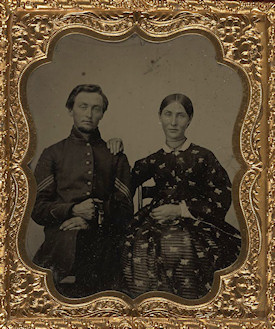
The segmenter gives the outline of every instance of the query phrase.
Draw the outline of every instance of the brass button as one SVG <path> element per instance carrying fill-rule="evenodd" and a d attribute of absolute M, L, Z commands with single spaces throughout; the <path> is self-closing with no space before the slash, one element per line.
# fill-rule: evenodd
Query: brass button
<path fill-rule="evenodd" d="M 87 152 L 87 156 L 90 156 L 92 154 L 89 152 Z"/>
<path fill-rule="evenodd" d="M 90 163 L 90 161 L 86 161 L 86 164 L 89 165 Z"/>
<path fill-rule="evenodd" d="M 92 171 L 90 170 L 89 169 L 88 174 L 92 174 Z"/>
<path fill-rule="evenodd" d="M 86 191 L 86 195 L 90 195 L 92 193 L 88 191 L 87 193 Z"/>
<path fill-rule="evenodd" d="M 90 145 L 89 141 L 87 144 L 86 142 L 86 146 L 90 146 Z"/>
<path fill-rule="evenodd" d="M 91 181 L 88 181 L 87 184 L 90 185 L 91 185 Z"/>

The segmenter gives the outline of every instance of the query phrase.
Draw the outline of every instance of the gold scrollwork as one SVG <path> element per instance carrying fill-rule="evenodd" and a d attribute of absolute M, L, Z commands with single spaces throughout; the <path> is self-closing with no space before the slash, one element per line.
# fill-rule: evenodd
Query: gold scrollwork
<path fill-rule="evenodd" d="M 8 107 L 9 105 L 7 96 L 8 86 L 9 64 L 8 66 L 9 50 L 8 24 L 9 14 L 6 6 L 1 3 L 0 6 L 0 191 L 1 195 L 0 212 L 0 326 L 6 323 L 8 315 L 7 308 L 8 310 L 7 299 L 7 283 L 6 279 L 8 271 L 6 266 L 7 262 L 7 255 L 6 251 L 7 243 L 7 224 L 6 220 L 10 214 L 9 213 L 10 206 L 9 191 L 10 174 L 9 171 L 9 158 L 8 137 L 9 139 L 8 130 Z"/>
<path fill-rule="evenodd" d="M 267 293 L 268 301 L 267 305 L 269 310 L 268 318 L 270 323 L 275 323 L 275 301 L 274 299 L 275 293 L 275 225 L 274 217 L 275 211 L 275 205 L 272 199 L 275 194 L 275 163 L 274 159 L 275 149 L 275 53 L 274 49 L 275 35 L 275 8 L 269 12 L 268 18 L 271 23 L 268 30 L 269 36 L 269 52 L 268 61 L 271 65 L 269 79 L 268 78 L 269 94 L 269 117 L 268 121 L 269 127 L 269 152 L 268 156 L 269 160 L 268 173 L 267 177 L 268 181 L 268 216 L 267 235 L 268 239 L 267 248 L 267 276 L 268 282 Z"/>
<path fill-rule="evenodd" d="M 8 229 L 1 217 L 0 234 L 0 326 L 5 324 L 8 316 L 6 309 L 10 310 L 9 328 L 46 328 L 50 326 L 78 328 L 153 328 L 229 328 L 233 325 L 237 328 L 267 328 L 268 322 L 255 319 L 259 314 L 259 297 L 263 292 L 263 284 L 259 271 L 259 254 L 261 250 L 262 242 L 258 211 L 259 201 L 260 181 L 264 166 L 260 151 L 261 132 L 260 127 L 260 116 L 263 97 L 262 92 L 262 71 L 263 37 L 259 27 L 263 16 L 258 14 L 266 13 L 270 22 L 268 31 L 270 52 L 268 59 L 271 64 L 269 79 L 269 125 L 270 129 L 268 174 L 269 186 L 267 235 L 268 267 L 267 275 L 268 279 L 267 292 L 268 308 L 272 310 L 268 318 L 271 324 L 275 320 L 274 287 L 275 268 L 274 261 L 274 193 L 275 171 L 273 158 L 275 146 L 274 125 L 275 85 L 274 52 L 275 31 L 274 24 L 275 10 L 272 4 L 258 4 L 256 9 L 251 3 L 206 1 L 134 0 L 130 1 L 40 0 L 29 1 L 23 0 L 0 4 L 0 124 L 4 129 L 0 131 L 0 158 L 1 168 L 0 175 L 3 200 L 2 208 L 9 209 L 9 213 L 2 212 L 8 220 Z M 20 166 L 27 152 L 30 141 L 30 134 L 27 116 L 22 107 L 18 90 L 23 73 L 34 61 L 46 58 L 51 40 L 68 28 L 93 31 L 99 37 L 121 36 L 136 32 L 157 40 L 194 30 L 214 36 L 220 45 L 224 60 L 242 71 L 248 81 L 250 100 L 240 128 L 240 151 L 248 169 L 241 180 L 239 191 L 239 199 L 247 227 L 248 257 L 239 269 L 222 277 L 219 292 L 212 300 L 198 305 L 191 306 L 161 298 L 146 299 L 137 304 L 130 304 L 117 297 L 101 297 L 82 304 L 73 304 L 57 301 L 45 287 L 45 273 L 34 271 L 24 263 L 18 253 L 18 231 L 22 222 L 28 201 L 29 191 L 28 180 L 25 172 Z M 7 270 L 9 274 L 9 307 L 5 296 Z M 29 9 L 55 9 L 54 11 L 36 12 Z M 101 11 L 80 11 L 90 6 Z M 8 20 L 10 20 L 12 41 L 9 40 Z M 9 102 L 7 98 L 7 82 L 9 82 Z M 8 267 L 4 271 L 7 255 L 9 259 Z M 7 248 L 5 248 L 7 231 L 9 235 Z M 10 11 L 15 11 L 11 21 Z M 227 321 L 228 316 L 232 318 L 233 323 Z M 9 130 L 5 128 L 9 118 Z M 10 67 L 7 63 L 11 55 Z M 120 7 L 124 11 L 116 11 Z M 72 8 L 76 11 L 66 11 Z M 212 319 L 209 325 L 207 319 Z M 155 318 L 162 318 L 159 322 Z"/>

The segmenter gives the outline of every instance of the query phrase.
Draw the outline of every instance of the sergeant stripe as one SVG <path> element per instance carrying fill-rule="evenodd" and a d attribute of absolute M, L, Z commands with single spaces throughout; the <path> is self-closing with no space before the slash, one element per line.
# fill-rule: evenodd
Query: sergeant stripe
<path fill-rule="evenodd" d="M 53 174 L 49 176 L 48 176 L 44 179 L 38 184 L 38 188 L 39 188 L 49 180 L 53 179 Z"/>
<path fill-rule="evenodd" d="M 121 192 L 130 200 L 129 196 L 126 190 L 120 185 L 116 182 L 115 183 L 115 187 Z"/>
<path fill-rule="evenodd" d="M 54 177 L 55 176 L 51 175 L 47 177 L 43 180 L 43 181 L 39 183 L 37 188 L 37 192 L 39 192 L 43 190 L 48 186 L 54 182 Z"/>
<path fill-rule="evenodd" d="M 118 187 L 119 186 L 129 198 L 129 199 L 133 199 L 132 198 L 131 194 L 127 186 L 123 183 L 117 178 L 115 180 L 115 185 L 116 183 Z"/>
<path fill-rule="evenodd" d="M 116 177 L 115 180 L 115 187 L 119 190 L 131 201 L 132 199 L 130 192 L 127 186 L 124 184 Z"/>
<path fill-rule="evenodd" d="M 39 183 L 37 187 L 38 187 L 38 189 L 42 187 L 45 183 L 47 183 L 48 180 L 51 180 L 51 176 L 46 177 L 43 181 L 42 181 Z"/>

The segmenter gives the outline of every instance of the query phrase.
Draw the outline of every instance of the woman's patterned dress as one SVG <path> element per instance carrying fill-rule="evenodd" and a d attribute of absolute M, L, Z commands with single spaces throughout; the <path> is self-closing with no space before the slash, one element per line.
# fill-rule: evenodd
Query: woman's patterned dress
<path fill-rule="evenodd" d="M 211 289 L 214 271 L 230 266 L 235 261 L 239 253 L 241 242 L 239 231 L 225 221 L 225 216 L 231 204 L 231 183 L 225 170 L 224 170 L 211 151 L 191 143 L 187 150 L 167 153 L 163 149 L 135 163 L 132 174 L 135 188 L 151 178 L 155 181 L 157 191 L 151 203 L 140 210 L 136 215 L 130 227 L 125 243 L 122 259 L 125 284 L 125 291 L 133 298 L 143 293 L 154 290 L 169 292 L 188 299 L 195 299 L 203 297 Z M 179 204 L 184 200 L 190 213 L 190 217 L 180 217 L 173 220 L 154 220 L 149 216 L 152 209 L 165 204 Z"/>

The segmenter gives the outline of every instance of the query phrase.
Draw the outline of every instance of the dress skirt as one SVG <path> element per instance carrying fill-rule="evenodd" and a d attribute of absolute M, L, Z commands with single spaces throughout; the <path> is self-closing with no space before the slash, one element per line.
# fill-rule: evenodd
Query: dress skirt
<path fill-rule="evenodd" d="M 139 215 L 137 215 L 128 232 L 132 232 L 127 235 L 122 258 L 124 276 L 126 291 L 133 299 L 143 293 L 151 291 L 162 291 L 172 293 L 187 299 L 197 299 L 202 297 L 207 294 L 212 287 L 214 272 L 220 269 L 227 267 L 233 263 L 238 256 L 240 249 L 240 239 L 239 232 L 228 224 L 227 231 L 202 221 L 191 218 L 180 218 L 173 220 L 161 221 L 157 221 L 148 216 L 141 222 Z M 226 227 L 228 223 L 224 223 Z"/>

